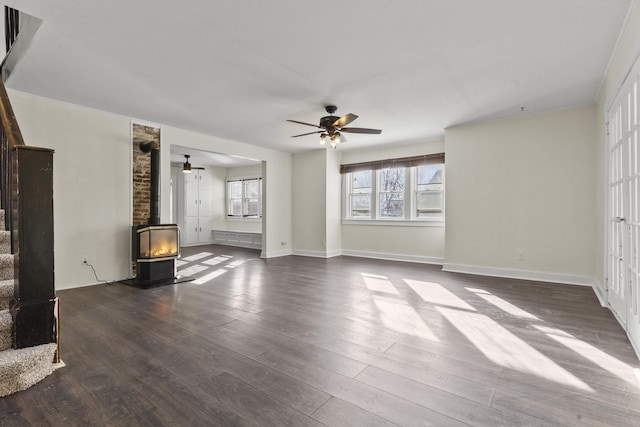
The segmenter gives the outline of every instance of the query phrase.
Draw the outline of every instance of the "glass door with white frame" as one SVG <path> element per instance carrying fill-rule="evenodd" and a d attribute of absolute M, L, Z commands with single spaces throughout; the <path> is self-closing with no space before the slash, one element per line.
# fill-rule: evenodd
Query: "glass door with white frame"
<path fill-rule="evenodd" d="M 640 253 L 640 142 L 639 138 L 640 118 L 639 106 L 640 62 L 638 62 L 629 75 L 608 113 L 608 225 L 607 236 L 608 242 L 607 259 L 608 297 L 609 305 L 636 343 L 640 343 Z"/>

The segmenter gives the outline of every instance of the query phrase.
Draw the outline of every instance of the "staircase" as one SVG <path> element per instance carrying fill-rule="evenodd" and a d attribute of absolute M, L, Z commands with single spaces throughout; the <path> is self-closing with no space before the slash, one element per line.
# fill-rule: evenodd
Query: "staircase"
<path fill-rule="evenodd" d="M 46 377 L 58 366 L 53 363 L 59 360 L 58 347 L 57 301 L 55 294 L 53 226 L 53 150 L 25 144 L 5 87 L 4 82 L 28 47 L 41 21 L 5 6 L 5 31 L 7 55 L 0 64 L 0 397 L 24 390 Z"/>
<path fill-rule="evenodd" d="M 50 374 L 56 365 L 53 363 L 58 344 L 53 343 L 20 349 L 12 349 L 13 319 L 9 309 L 9 303 L 14 295 L 14 257 L 11 253 L 11 231 L 5 231 L 5 211 L 0 209 L 0 251 L 0 397 L 24 390 L 38 382 Z"/>

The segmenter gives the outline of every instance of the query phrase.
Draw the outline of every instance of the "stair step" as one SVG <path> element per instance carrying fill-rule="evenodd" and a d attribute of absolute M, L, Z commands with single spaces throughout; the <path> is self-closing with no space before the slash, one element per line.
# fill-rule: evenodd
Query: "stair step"
<path fill-rule="evenodd" d="M 14 278 L 14 255 L 10 254 L 0 254 L 0 280 L 8 280 Z"/>
<path fill-rule="evenodd" d="M 0 352 L 0 398 L 16 392 L 24 390 L 30 387 L 40 381 L 53 372 L 55 367 L 53 360 L 57 345 L 53 343 L 17 350 L 13 349 Z"/>
<path fill-rule="evenodd" d="M 12 348 L 12 328 L 13 324 L 12 317 L 9 310 L 2 310 L 0 313 L 0 352 Z"/>
<path fill-rule="evenodd" d="M 14 292 L 14 279 L 8 280 L 0 280 L 0 310 L 4 310 L 9 308 L 9 302 L 13 296 Z"/>
<path fill-rule="evenodd" d="M 7 254 L 11 253 L 11 232 L 0 229 L 0 253 L 7 253 Z"/>

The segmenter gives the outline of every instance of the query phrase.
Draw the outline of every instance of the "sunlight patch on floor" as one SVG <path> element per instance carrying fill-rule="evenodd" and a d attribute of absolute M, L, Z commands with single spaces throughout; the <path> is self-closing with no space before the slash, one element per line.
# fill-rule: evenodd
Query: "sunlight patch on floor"
<path fill-rule="evenodd" d="M 468 288 L 464 288 L 469 291 L 474 293 L 478 296 L 509 314 L 510 314 L 516 317 L 533 320 L 539 320 L 537 317 L 518 307 L 509 302 L 482 289 Z"/>
<path fill-rule="evenodd" d="M 221 255 L 205 261 L 203 263 L 210 266 L 214 266 L 223 262 L 225 262 L 234 257 L 230 256 L 224 255 Z"/>
<path fill-rule="evenodd" d="M 241 259 L 234 261 L 227 264 L 226 267 L 231 268 L 235 268 L 245 263 L 249 259 Z M 231 258 L 230 256 L 229 258 Z"/>
<path fill-rule="evenodd" d="M 500 366 L 516 370 L 520 372 L 537 376 L 544 379 L 587 391 L 594 392 L 587 384 L 560 366 L 499 324 L 485 315 L 439 307 L 437 309 L 480 351 L 490 360 Z"/>
<path fill-rule="evenodd" d="M 439 340 L 426 324 L 414 308 L 400 302 L 396 303 L 378 299 L 375 299 L 374 302 L 380 314 L 380 317 L 384 325 L 394 331 L 438 342 Z"/>
<path fill-rule="evenodd" d="M 562 330 L 536 325 L 534 327 L 544 333 L 552 339 L 562 344 L 603 369 L 631 384 L 638 386 L 638 380 L 634 374 L 634 368 L 608 354 L 588 343 L 579 339 L 572 335 Z"/>
<path fill-rule="evenodd" d="M 395 295 L 399 295 L 399 292 L 391 282 L 386 276 L 377 275 L 365 273 L 361 273 L 366 286 L 369 290 L 377 292 L 381 292 Z"/>
<path fill-rule="evenodd" d="M 197 274 L 203 271 L 208 269 L 208 267 L 207 266 L 199 265 L 192 265 L 192 266 L 177 270 L 183 275 L 188 276 L 192 276 Z"/>
<path fill-rule="evenodd" d="M 465 301 L 437 283 L 420 281 L 414 280 L 404 279 L 404 282 L 417 294 L 426 302 L 441 305 L 475 311 L 475 309 Z"/>
<path fill-rule="evenodd" d="M 194 281 L 191 282 L 198 285 L 200 285 L 204 284 L 214 279 L 215 278 L 220 276 L 228 271 L 229 270 L 223 269 L 219 269 L 212 272 L 194 280 Z"/>
<path fill-rule="evenodd" d="M 202 252 L 186 257 L 182 258 L 182 260 L 190 262 L 196 261 L 209 256 L 213 255 L 213 253 L 207 252 Z"/>

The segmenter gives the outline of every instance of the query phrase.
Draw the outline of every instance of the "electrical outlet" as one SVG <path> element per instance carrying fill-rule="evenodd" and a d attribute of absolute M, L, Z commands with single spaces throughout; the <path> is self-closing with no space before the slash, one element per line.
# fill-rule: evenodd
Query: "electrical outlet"
<path fill-rule="evenodd" d="M 517 251 L 517 260 L 522 261 L 526 260 L 525 259 L 525 252 L 524 250 L 521 250 Z"/>

